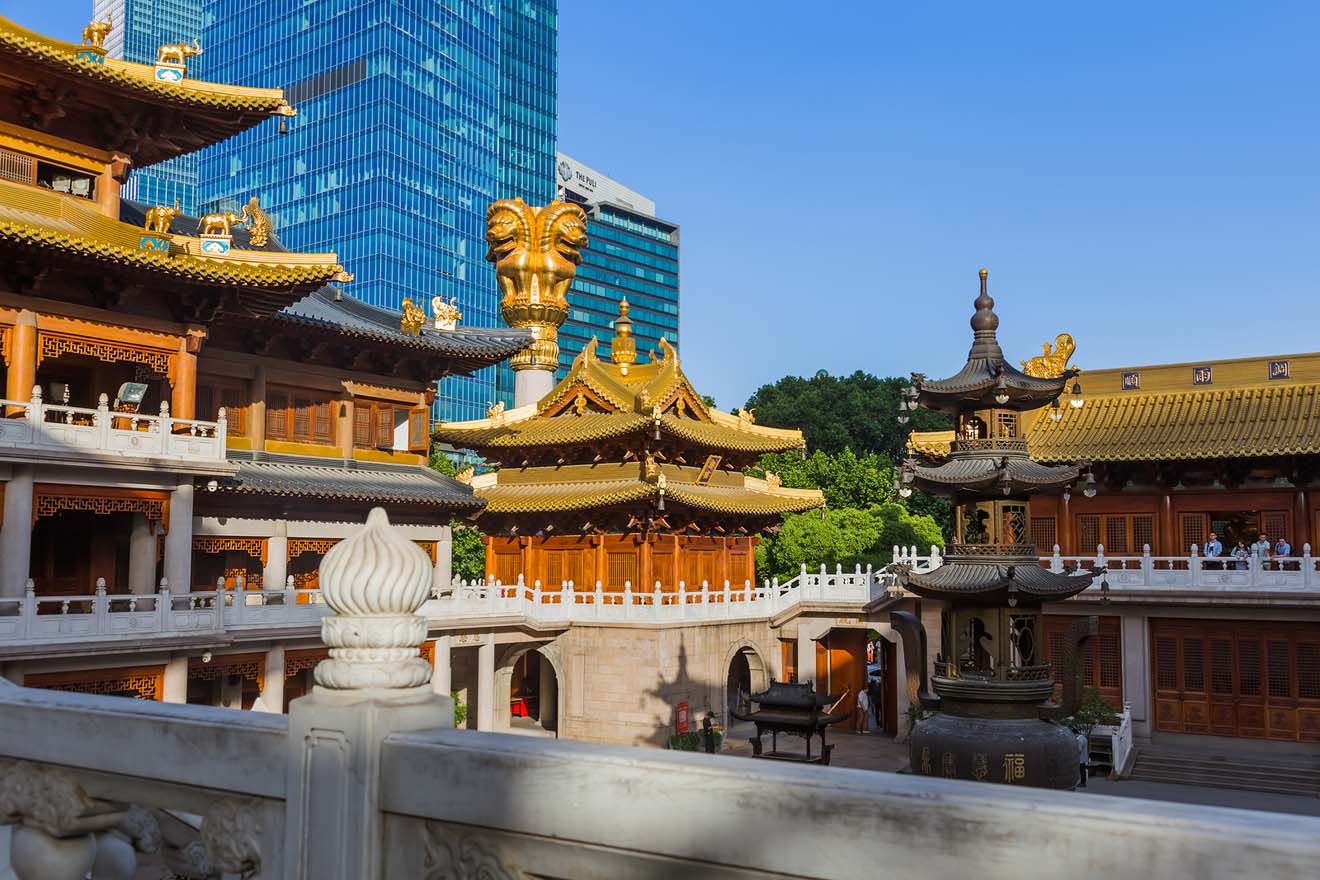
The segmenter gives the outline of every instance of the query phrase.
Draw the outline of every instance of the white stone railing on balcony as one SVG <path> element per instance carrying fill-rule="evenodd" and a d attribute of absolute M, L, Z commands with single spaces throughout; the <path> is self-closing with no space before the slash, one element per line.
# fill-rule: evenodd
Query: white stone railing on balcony
<path fill-rule="evenodd" d="M 896 774 L 453 730 L 453 700 L 432 688 L 429 664 L 417 655 L 427 627 L 417 613 L 429 590 L 432 562 L 374 510 L 367 531 L 327 552 L 320 577 L 332 614 L 321 627 L 330 656 L 316 666 L 314 692 L 293 701 L 288 716 L 21 688 L 0 679 L 0 824 L 0 877 L 11 871 L 21 880 L 126 880 L 149 867 L 195 877 L 228 876 L 329 880 L 570 877 L 852 878 L 882 866 L 884 874 L 932 880 L 966 878 L 970 867 L 988 876 L 1115 877 L 1265 878 L 1311 880 L 1320 870 L 1320 819 Z M 180 813 L 201 816 L 200 827 L 173 822 Z"/>
<path fill-rule="evenodd" d="M 1152 556 L 1149 545 L 1144 546 L 1141 556 L 1109 556 L 1101 544 L 1091 556 L 1063 556 L 1056 544 L 1053 556 L 1041 559 L 1054 571 L 1063 571 L 1070 567 L 1097 567 L 1106 569 L 1104 580 L 1112 591 L 1131 590 L 1233 592 L 1310 592 L 1320 595 L 1320 570 L 1308 544 L 1304 544 L 1300 556 L 1261 558 L 1253 554 L 1244 560 L 1225 556 L 1207 557 L 1199 554 L 1197 546 L 1193 544 L 1187 556 Z M 1087 592 L 1099 590 L 1099 578 Z"/>
<path fill-rule="evenodd" d="M 170 415 L 168 402 L 162 402 L 159 415 L 111 412 L 107 396 L 102 393 L 97 408 L 91 409 L 44 403 L 39 387 L 34 387 L 32 398 L 27 401 L 0 400 L 0 412 L 22 411 L 19 418 L 0 418 L 0 447 L 35 453 L 50 452 L 104 453 L 122 456 L 171 459 L 192 462 L 224 462 L 226 457 L 226 414 L 222 407 L 215 422 L 175 418 Z"/>

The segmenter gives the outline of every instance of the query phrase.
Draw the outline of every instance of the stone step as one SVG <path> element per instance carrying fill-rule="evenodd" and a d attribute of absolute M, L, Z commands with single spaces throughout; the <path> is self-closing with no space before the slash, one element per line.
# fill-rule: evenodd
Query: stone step
<path fill-rule="evenodd" d="M 1154 749 L 1141 749 L 1138 754 L 1131 777 L 1138 780 L 1199 785 L 1212 787 L 1316 796 L 1320 794 L 1320 770 L 1312 759 L 1300 758 L 1292 762 L 1281 756 L 1262 761 L 1251 754 L 1238 758 Z"/>

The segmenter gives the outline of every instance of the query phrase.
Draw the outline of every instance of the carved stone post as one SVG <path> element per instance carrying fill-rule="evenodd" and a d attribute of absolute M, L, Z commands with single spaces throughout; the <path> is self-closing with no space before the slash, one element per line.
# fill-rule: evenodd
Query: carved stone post
<path fill-rule="evenodd" d="M 290 704 L 288 786 L 284 876 L 290 880 L 378 880 L 383 876 L 383 828 L 379 806 L 380 749 L 382 740 L 393 732 L 453 726 L 453 704 L 448 695 L 436 694 L 430 685 L 431 667 L 417 652 L 427 635 L 425 619 L 414 612 L 431 596 L 432 564 L 426 553 L 391 527 L 383 509 L 372 509 L 363 530 L 332 547 L 320 566 L 320 593 L 335 614 L 322 620 L 322 639 L 330 648 L 330 658 L 316 666 L 314 692 Z"/>

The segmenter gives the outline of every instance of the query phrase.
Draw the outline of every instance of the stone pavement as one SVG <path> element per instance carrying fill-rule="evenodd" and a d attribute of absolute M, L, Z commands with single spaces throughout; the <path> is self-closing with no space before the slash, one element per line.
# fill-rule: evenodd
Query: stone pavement
<path fill-rule="evenodd" d="M 1316 816 L 1320 816 L 1320 798 L 1133 780 L 1112 781 L 1104 777 L 1091 779 L 1087 788 L 1076 790 L 1079 796 L 1102 795 Z M 826 741 L 834 745 L 831 766 L 890 772 L 904 771 L 909 765 L 906 746 L 883 734 L 859 734 L 830 730 Z M 729 741 L 723 753 L 739 756 L 751 756 L 751 748 L 747 738 L 754 731 L 750 724 L 731 727 Z M 802 739 L 780 736 L 780 750 L 801 749 Z M 763 739 L 768 750 L 770 741 L 768 736 Z M 819 745 L 815 740 L 813 750 Z"/>

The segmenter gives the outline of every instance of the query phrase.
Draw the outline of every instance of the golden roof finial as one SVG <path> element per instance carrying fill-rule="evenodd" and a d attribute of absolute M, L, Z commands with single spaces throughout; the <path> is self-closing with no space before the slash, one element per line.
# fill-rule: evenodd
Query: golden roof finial
<path fill-rule="evenodd" d="M 615 335 L 611 343 L 611 360 L 617 365 L 627 367 L 637 362 L 636 341 L 632 334 L 632 322 L 628 315 L 630 307 L 625 297 L 619 304 L 619 315 L 614 322 Z"/>
<path fill-rule="evenodd" d="M 415 305 L 410 297 L 405 297 L 402 302 L 402 312 L 400 324 L 400 332 L 415 336 L 420 334 L 426 320 L 425 312 L 419 307 Z"/>

